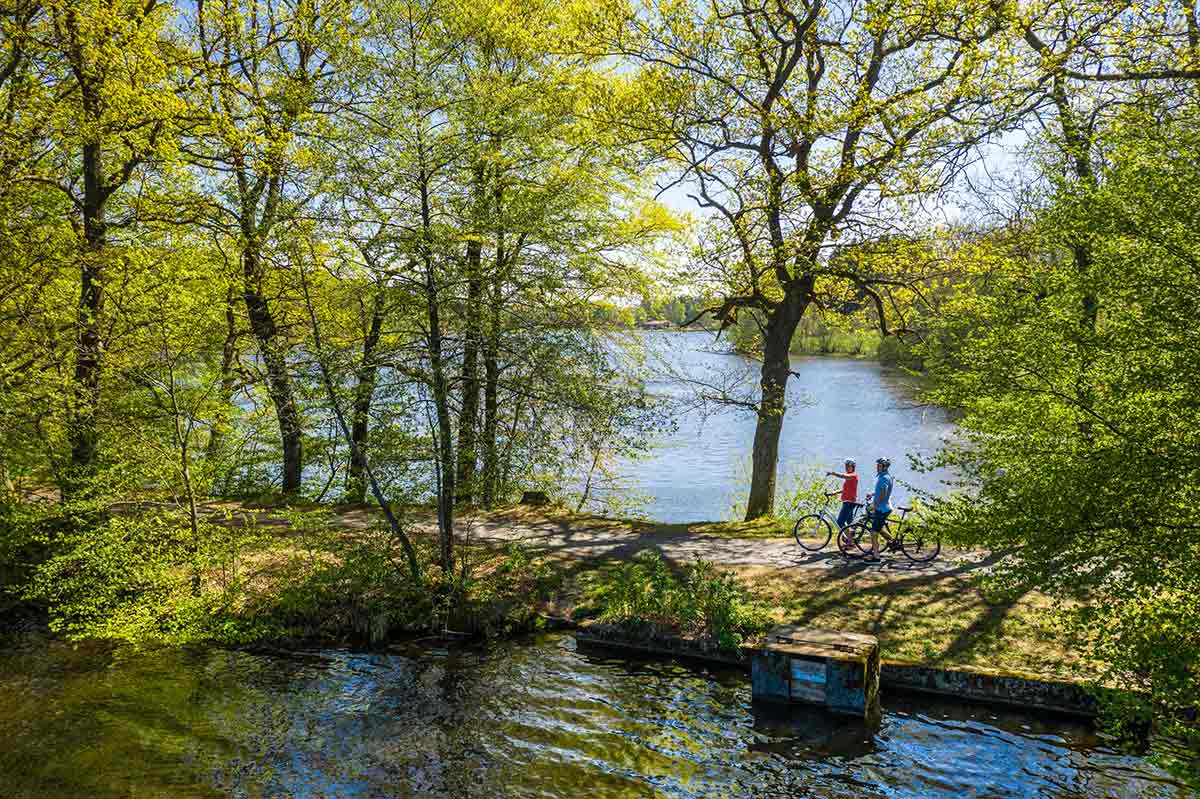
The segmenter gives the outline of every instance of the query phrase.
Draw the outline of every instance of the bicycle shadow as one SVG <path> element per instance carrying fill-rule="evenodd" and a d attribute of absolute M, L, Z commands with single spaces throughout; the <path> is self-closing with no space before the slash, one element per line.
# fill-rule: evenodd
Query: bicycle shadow
<path fill-rule="evenodd" d="M 935 577 L 956 577 L 986 572 L 1010 554 L 1013 550 L 1007 549 L 994 551 L 978 557 L 962 555 L 939 558 L 926 562 L 914 562 L 905 557 L 894 557 L 889 553 L 882 553 L 878 561 L 869 561 L 862 556 L 848 555 L 835 548 L 814 553 L 798 553 L 792 560 L 793 565 L 811 568 L 822 568 L 828 570 L 833 577 L 846 576 L 867 572 L 912 576 Z"/>

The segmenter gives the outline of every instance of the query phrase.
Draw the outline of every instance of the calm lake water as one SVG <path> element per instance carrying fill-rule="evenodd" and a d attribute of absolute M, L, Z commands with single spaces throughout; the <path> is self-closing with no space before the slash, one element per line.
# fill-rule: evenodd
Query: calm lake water
<path fill-rule="evenodd" d="M 883 725 L 873 734 L 851 721 L 751 704 L 747 676 L 737 672 L 706 672 L 669 664 L 613 660 L 577 652 L 571 636 L 550 635 L 483 648 L 445 649 L 410 645 L 383 655 L 334 650 L 286 655 L 203 650 L 106 651 L 52 643 L 0 654 L 0 791 L 7 799 L 254 797 L 680 797 L 983 798 L 1044 797 L 1048 799 L 1177 798 L 1194 795 L 1143 759 L 1114 753 L 1085 727 L 1068 722 L 915 698 L 886 697 Z"/>
<path fill-rule="evenodd" d="M 658 438 L 648 458 L 621 462 L 615 468 L 622 493 L 641 496 L 635 507 L 650 518 L 671 522 L 727 519 L 742 512 L 749 481 L 751 453 L 756 420 L 753 412 L 737 407 L 708 405 L 706 414 L 691 405 L 699 392 L 713 393 L 714 387 L 737 396 L 756 398 L 761 363 L 729 351 L 727 341 L 702 332 L 650 332 L 638 334 L 646 349 L 649 372 L 657 377 L 647 386 L 653 394 L 672 399 L 681 410 L 675 432 Z M 782 491 L 803 471 L 841 470 L 844 458 L 855 458 L 862 473 L 873 476 L 876 457 L 889 456 L 897 482 L 896 497 L 901 504 L 912 496 L 911 486 L 934 493 L 944 489 L 945 472 L 919 473 L 909 467 L 907 455 L 929 456 L 956 428 L 941 409 L 920 406 L 908 378 L 901 372 L 885 369 L 873 360 L 794 356 L 790 367 L 798 374 L 788 381 L 788 407 L 783 424 L 779 484 Z M 740 391 L 729 383 L 742 379 Z M 860 494 L 867 491 L 865 477 L 860 486 Z"/>

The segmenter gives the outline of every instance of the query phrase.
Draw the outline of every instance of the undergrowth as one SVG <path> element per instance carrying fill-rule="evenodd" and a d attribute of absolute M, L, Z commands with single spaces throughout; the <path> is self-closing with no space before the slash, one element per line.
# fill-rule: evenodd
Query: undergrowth
<path fill-rule="evenodd" d="M 602 608 L 599 620 L 633 626 L 647 626 L 652 632 L 679 635 L 732 650 L 765 630 L 769 623 L 767 612 L 751 599 L 732 573 L 718 570 L 712 563 L 698 559 L 677 574 L 656 552 L 645 551 L 606 574 L 594 590 L 595 601 Z"/>

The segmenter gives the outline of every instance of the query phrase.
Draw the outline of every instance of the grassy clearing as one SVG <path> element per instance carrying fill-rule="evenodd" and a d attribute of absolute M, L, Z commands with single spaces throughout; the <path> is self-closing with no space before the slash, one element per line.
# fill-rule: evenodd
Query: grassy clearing
<path fill-rule="evenodd" d="M 971 579 L 950 575 L 881 576 L 873 572 L 809 568 L 737 567 L 728 569 L 743 589 L 745 598 L 761 609 L 772 623 L 794 623 L 876 635 L 886 659 L 949 667 L 965 667 L 1078 681 L 1094 680 L 1100 670 L 1080 655 L 1081 649 L 1055 621 L 1055 602 L 1035 592 L 1016 598 L 987 597 Z M 612 615 L 605 597 L 619 577 L 622 565 L 611 562 L 574 563 L 559 560 L 555 567 L 563 577 L 547 610 L 581 620 Z"/>
<path fill-rule="evenodd" d="M 1081 657 L 1080 648 L 1055 621 L 1056 603 L 1037 592 L 1008 598 L 986 596 L 972 580 L 953 575 L 880 576 L 873 572 L 748 568 L 739 570 L 740 577 L 758 600 L 769 606 L 775 620 L 877 635 L 885 658 L 938 666 L 966 666 L 1076 680 L 1094 677 L 1099 670 Z"/>
<path fill-rule="evenodd" d="M 887 658 L 931 665 L 963 666 L 1076 680 L 1096 677 L 1100 668 L 1081 657 L 1082 648 L 1056 620 L 1057 602 L 1035 591 L 1019 597 L 992 596 L 979 589 L 973 574 L 949 564 L 942 573 L 877 571 L 854 563 L 832 568 L 754 566 L 718 567 L 735 574 L 747 597 L 762 607 L 774 623 L 798 623 L 877 635 Z M 788 520 L 768 519 L 751 522 L 706 522 L 672 524 L 606 518 L 557 509 L 517 507 L 480 515 L 477 519 L 495 524 L 518 524 L 560 530 L 632 534 L 647 547 L 689 535 L 755 540 L 790 537 Z M 564 555 L 546 561 L 556 577 L 554 589 L 546 594 L 542 607 L 545 612 L 583 619 L 605 614 L 604 591 L 616 580 L 622 561 L 571 558 Z M 681 575 L 691 563 L 671 561 L 670 565 Z"/>
<path fill-rule="evenodd" d="M 668 524 L 597 517 L 551 508 L 516 508 L 460 515 L 470 566 L 468 574 L 444 575 L 433 565 L 435 536 L 421 509 L 412 509 L 413 532 L 425 569 L 420 585 L 413 585 L 403 567 L 396 542 L 379 526 L 370 508 L 321 509 L 288 517 L 277 509 L 223 508 L 235 545 L 219 559 L 220 571 L 209 571 L 198 596 L 189 589 L 185 574 L 165 560 L 159 570 L 173 579 L 155 582 L 153 592 L 116 590 L 100 604 L 90 592 L 59 606 L 78 615 L 80 633 L 165 641 L 296 639 L 379 641 L 433 624 L 497 633 L 536 622 L 540 614 L 584 618 L 658 615 L 654 622 L 704 630 L 712 638 L 722 637 L 724 608 L 733 608 L 734 635 L 751 632 L 740 620 L 744 601 L 747 618 L 764 618 L 770 623 L 798 623 L 878 635 L 885 657 L 926 664 L 959 665 L 1076 679 L 1094 676 L 1099 671 L 1080 657 L 1081 650 L 1055 622 L 1055 605 L 1036 592 L 1015 598 L 985 596 L 966 570 L 951 567 L 940 573 L 867 570 L 854 563 L 829 567 L 724 565 L 721 557 L 746 551 L 735 539 L 763 540 L 788 536 L 787 521 Z M 690 556 L 670 557 L 673 544 L 701 535 L 714 540 L 704 549 L 715 563 L 701 576 Z M 658 573 L 634 574 L 626 565 L 646 549 L 660 551 L 677 581 Z M 481 541 L 474 531 L 484 525 L 530 534 L 529 547 Z M 539 534 L 559 537 L 547 553 L 534 549 Z M 112 570 L 123 590 L 129 569 L 119 558 Z M 457 619 L 444 618 L 453 593 L 463 609 Z M 619 548 L 596 548 L 610 534 L 622 542 Z M 724 593 L 719 603 L 710 603 L 706 593 Z M 119 630 L 109 629 L 113 620 L 127 619 Z M 733 573 L 737 591 L 720 574 Z"/>

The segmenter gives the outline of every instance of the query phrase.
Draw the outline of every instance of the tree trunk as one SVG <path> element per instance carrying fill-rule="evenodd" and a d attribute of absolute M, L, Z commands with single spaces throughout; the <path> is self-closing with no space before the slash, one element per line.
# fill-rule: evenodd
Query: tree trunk
<path fill-rule="evenodd" d="M 70 428 L 68 434 L 71 449 L 69 473 L 64 493 L 69 495 L 82 489 L 94 470 L 98 441 L 96 414 L 100 393 L 102 366 L 101 318 L 104 308 L 104 263 L 107 231 L 105 215 L 106 188 L 104 182 L 102 150 L 99 142 L 90 142 L 83 147 L 84 192 L 82 210 L 85 245 L 81 260 L 81 288 L 76 317 L 77 333 L 73 376 L 74 398 Z"/>
<path fill-rule="evenodd" d="M 1094 350 L 1093 346 L 1098 318 L 1099 298 L 1092 285 L 1093 255 L 1090 241 L 1070 241 L 1073 263 L 1082 291 L 1076 343 L 1077 363 L 1075 386 L 1076 401 L 1084 415 L 1094 405 L 1094 394 L 1091 387 Z M 1092 142 L 1090 133 L 1075 115 L 1063 79 L 1055 77 L 1052 87 L 1052 98 L 1058 112 L 1063 135 L 1064 153 L 1076 178 L 1089 190 L 1095 188 L 1097 181 L 1090 159 Z M 1082 415 L 1076 426 L 1083 442 L 1089 445 L 1093 442 L 1093 424 L 1089 417 Z"/>
<path fill-rule="evenodd" d="M 498 499 L 500 488 L 500 464 L 497 440 L 498 424 L 499 351 L 501 331 L 501 307 L 503 296 L 503 268 L 506 258 L 503 227 L 497 231 L 496 255 L 494 275 L 491 282 L 488 306 L 488 328 L 483 350 L 484 362 L 484 397 L 482 501 L 485 508 L 492 508 Z M 500 197 L 497 193 L 497 213 Z"/>
<path fill-rule="evenodd" d="M 807 299 L 786 298 L 773 309 L 768 317 L 764 335 L 763 361 L 760 384 L 761 392 L 752 456 L 752 471 L 750 491 L 745 519 L 750 521 L 773 513 L 775 495 L 780 436 L 784 419 L 787 379 L 790 373 L 790 342 L 807 306 Z"/>
<path fill-rule="evenodd" d="M 449 394 L 445 370 L 438 290 L 432 247 L 432 210 L 430 205 L 428 177 L 422 167 L 419 177 L 422 227 L 421 255 L 425 272 L 426 309 L 428 326 L 427 341 L 431 373 L 431 384 L 436 416 L 437 457 L 440 465 L 441 483 L 438 494 L 439 538 L 439 561 L 447 576 L 453 575 L 453 553 L 452 548 L 455 481 L 452 419 L 449 409 Z"/>
<path fill-rule="evenodd" d="M 416 551 L 387 498 L 384 494 L 365 454 L 359 452 L 340 404 L 334 382 L 327 364 L 324 347 L 306 278 L 302 268 L 300 275 L 305 304 L 309 317 L 317 363 L 329 404 L 341 433 L 351 450 L 352 461 L 360 461 L 365 479 L 385 518 L 392 534 L 399 541 L 407 559 L 414 584 L 420 581 L 420 566 Z"/>
<path fill-rule="evenodd" d="M 362 361 L 356 375 L 355 397 L 352 409 L 352 421 L 351 432 L 352 450 L 346 485 L 346 500 L 352 502 L 364 502 L 368 484 L 365 478 L 366 454 L 371 409 L 378 371 L 376 352 L 385 315 L 384 290 L 380 284 L 373 298 L 372 311 L 368 330 L 364 339 Z"/>
<path fill-rule="evenodd" d="M 499 489 L 499 454 L 497 442 L 498 422 L 498 367 L 497 348 L 490 343 L 485 349 L 484 362 L 484 377 L 483 450 L 482 504 L 487 508 L 493 507 L 497 501 Z"/>
<path fill-rule="evenodd" d="M 237 343 L 238 339 L 237 320 L 234 304 L 236 296 L 232 289 L 226 298 L 225 316 L 226 320 L 226 334 L 222 349 L 219 390 L 220 408 L 214 420 L 206 446 L 206 459 L 210 465 L 216 464 L 222 453 L 225 438 L 227 434 L 236 381 Z"/>
<path fill-rule="evenodd" d="M 0 499 L 5 499 L 15 496 L 16 488 L 7 465 L 3 458 L 0 456 Z"/>
<path fill-rule="evenodd" d="M 467 246 L 466 259 L 468 274 L 468 292 L 464 317 L 464 344 L 462 368 L 462 391 L 459 424 L 456 502 L 461 505 L 470 505 L 476 488 L 476 464 L 477 456 L 476 435 L 480 387 L 478 373 L 478 360 L 480 336 L 482 286 L 480 272 L 482 243 L 474 238 Z"/>
<path fill-rule="evenodd" d="M 302 424 L 294 391 L 273 316 L 261 289 L 261 270 L 258 254 L 252 241 L 245 246 L 242 254 L 244 283 L 243 294 L 252 333 L 255 337 L 266 368 L 269 393 L 275 410 L 281 435 L 282 455 L 282 492 L 292 496 L 300 491 L 301 484 L 302 454 L 301 450 Z"/>
<path fill-rule="evenodd" d="M 514 403 L 508 436 L 504 446 L 503 464 L 500 468 L 496 481 L 497 491 L 497 497 L 503 497 L 508 488 L 512 485 L 512 458 L 523 409 L 523 400 L 518 397 Z"/>

